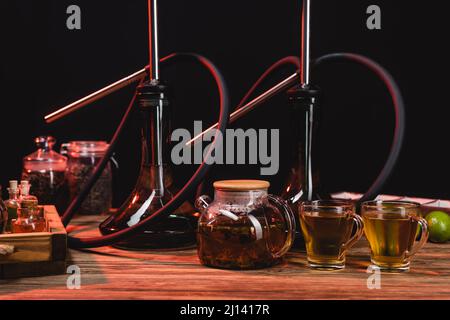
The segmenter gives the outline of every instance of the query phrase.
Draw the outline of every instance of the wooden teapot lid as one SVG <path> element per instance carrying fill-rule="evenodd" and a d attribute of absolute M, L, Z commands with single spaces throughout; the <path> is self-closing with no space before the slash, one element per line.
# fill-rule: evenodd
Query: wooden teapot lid
<path fill-rule="evenodd" d="M 266 181 L 258 180 L 225 180 L 223 181 L 218 181 L 214 183 L 214 188 L 218 190 L 229 191 L 243 191 L 262 190 L 266 190 L 270 187 L 270 183 Z"/>

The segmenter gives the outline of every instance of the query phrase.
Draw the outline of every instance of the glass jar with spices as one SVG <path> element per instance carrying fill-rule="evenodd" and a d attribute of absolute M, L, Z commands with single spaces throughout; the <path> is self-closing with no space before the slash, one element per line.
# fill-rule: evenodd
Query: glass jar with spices
<path fill-rule="evenodd" d="M 68 159 L 66 178 L 69 190 L 71 200 L 73 200 L 80 192 L 85 183 L 89 178 L 95 167 L 100 161 L 109 146 L 105 141 L 74 141 L 67 144 L 63 144 L 62 149 L 62 153 L 67 155 Z M 90 215 L 108 213 L 112 206 L 112 171 L 111 164 L 108 164 L 98 180 L 91 190 L 78 211 L 79 214 Z"/>
<path fill-rule="evenodd" d="M 23 165 L 22 180 L 29 181 L 31 186 L 30 193 L 38 198 L 40 203 L 47 205 L 56 205 L 60 204 L 62 197 L 62 189 L 65 183 L 65 173 L 67 166 L 67 158 L 53 150 L 56 140 L 50 136 L 42 136 L 35 139 L 37 150 L 23 159 Z"/>

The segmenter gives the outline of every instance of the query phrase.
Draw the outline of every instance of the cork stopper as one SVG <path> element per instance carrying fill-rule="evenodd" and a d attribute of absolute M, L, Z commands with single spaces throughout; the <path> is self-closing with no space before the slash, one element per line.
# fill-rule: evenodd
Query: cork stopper
<path fill-rule="evenodd" d="M 262 190 L 266 190 L 270 187 L 270 183 L 266 181 L 260 180 L 225 180 L 223 181 L 218 181 L 214 183 L 214 187 L 216 190 L 229 191 L 245 191 Z"/>
<path fill-rule="evenodd" d="M 26 181 L 21 181 L 20 186 L 20 192 L 23 196 L 27 197 L 26 196 L 30 195 L 30 190 L 31 186 L 27 180 L 26 183 L 22 183 Z"/>
<path fill-rule="evenodd" d="M 9 188 L 12 190 L 17 190 L 18 188 L 18 181 L 16 180 L 13 180 L 9 181 Z"/>

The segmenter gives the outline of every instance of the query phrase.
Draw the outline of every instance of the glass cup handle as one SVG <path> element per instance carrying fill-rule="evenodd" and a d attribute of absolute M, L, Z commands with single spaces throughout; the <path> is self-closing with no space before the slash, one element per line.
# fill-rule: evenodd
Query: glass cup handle
<path fill-rule="evenodd" d="M 60 150 L 60 154 L 63 155 L 67 157 L 68 153 L 68 149 L 70 145 L 70 143 L 65 143 L 61 144 Z"/>
<path fill-rule="evenodd" d="M 114 153 L 113 153 L 109 161 L 110 161 L 110 163 L 114 166 L 112 167 L 116 170 L 119 170 L 120 168 L 119 164 L 116 158 L 115 159 L 116 154 Z"/>
<path fill-rule="evenodd" d="M 274 258 L 279 258 L 285 255 L 291 248 L 295 238 L 296 225 L 294 215 L 291 209 L 286 201 L 279 197 L 272 195 L 268 195 L 269 202 L 271 202 L 284 213 L 285 218 L 287 226 L 287 233 L 286 240 L 284 245 L 279 252 L 273 253 L 272 254 Z"/>
<path fill-rule="evenodd" d="M 425 245 L 428 240 L 429 234 L 428 224 L 426 220 L 423 218 L 412 216 L 411 218 L 416 221 L 418 222 L 418 223 L 421 227 L 420 241 L 416 244 L 413 246 L 412 250 L 407 252 L 406 255 L 408 258 L 413 256 Z M 414 230 L 415 234 L 414 236 L 416 236 L 416 234 L 417 230 Z"/>
<path fill-rule="evenodd" d="M 209 196 L 205 195 L 201 195 L 203 196 L 198 197 L 195 202 L 194 207 L 202 213 L 205 213 L 209 206 L 212 202 L 212 200 Z"/>
<path fill-rule="evenodd" d="M 360 216 L 355 214 L 352 217 L 356 225 L 356 231 L 353 237 L 351 237 L 347 243 L 343 245 L 344 250 L 347 251 L 359 241 L 363 235 L 364 229 L 364 224 L 363 220 Z"/>

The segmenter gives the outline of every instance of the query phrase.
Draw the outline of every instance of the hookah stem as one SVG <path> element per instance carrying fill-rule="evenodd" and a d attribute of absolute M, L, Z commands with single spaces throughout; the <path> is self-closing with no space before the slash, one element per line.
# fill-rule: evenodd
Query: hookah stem
<path fill-rule="evenodd" d="M 62 217 L 62 221 L 65 227 L 69 224 L 75 213 L 79 208 L 102 173 L 113 154 L 117 142 L 133 108 L 137 97 L 137 92 L 135 92 L 131 101 L 114 134 L 109 147 L 90 177 L 78 196 L 73 200 L 65 212 Z M 148 6 L 149 52 L 149 62 L 148 75 L 150 81 L 159 81 L 159 60 L 158 39 L 157 0 L 148 0 Z M 140 80 L 140 84 L 144 83 L 145 76 Z"/>
<path fill-rule="evenodd" d="M 92 93 L 85 97 L 76 101 L 45 116 L 44 118 L 47 123 L 52 123 L 78 110 L 131 84 L 139 81 L 148 76 L 150 80 L 159 80 L 159 57 L 158 34 L 157 0 L 148 0 L 148 15 L 149 19 L 148 23 L 149 33 L 149 64 L 144 68 L 97 91 Z"/>
<path fill-rule="evenodd" d="M 158 19 L 157 0 L 148 0 L 148 13 L 149 23 L 148 28 L 149 28 L 148 32 L 149 38 L 149 75 L 150 81 L 159 80 L 159 58 L 158 35 Z"/>
<path fill-rule="evenodd" d="M 45 116 L 44 119 L 47 123 L 52 123 L 84 107 L 125 87 L 141 80 L 145 78 L 148 73 L 148 67 L 146 67 L 132 74 L 109 85 L 76 101 Z"/>
<path fill-rule="evenodd" d="M 310 0 L 303 0 L 301 23 L 301 47 L 300 58 L 301 62 L 300 79 L 300 84 L 296 89 L 296 93 L 297 99 L 301 96 L 303 101 L 301 104 L 305 111 L 305 117 L 307 118 L 300 121 L 306 121 L 305 126 L 304 149 L 304 161 L 303 190 L 306 194 L 306 199 L 310 201 L 313 200 L 313 169 L 312 158 L 313 130 L 314 126 L 316 109 L 315 105 L 317 102 L 315 95 L 310 95 L 313 91 L 310 85 L 310 31 L 311 5 Z M 299 91 L 297 88 L 302 88 Z"/>
<path fill-rule="evenodd" d="M 288 56 L 276 62 L 265 71 L 249 90 L 241 100 L 238 106 L 238 108 L 242 107 L 248 100 L 250 97 L 256 90 L 266 79 L 269 76 L 277 69 L 285 65 L 289 64 L 293 65 L 298 69 L 300 69 L 300 61 L 297 57 L 293 56 Z"/>
<path fill-rule="evenodd" d="M 263 73 L 263 74 L 246 94 L 239 104 L 237 110 L 232 113 L 230 117 L 230 123 L 231 123 L 242 117 L 273 96 L 285 90 L 290 88 L 300 81 L 301 86 L 305 87 L 309 84 L 310 76 L 310 18 L 311 14 L 310 5 L 310 0 L 303 0 L 301 31 L 302 36 L 301 43 L 301 50 L 300 59 L 292 56 L 282 59 L 278 61 Z M 300 71 L 287 78 L 272 88 L 268 90 L 244 106 L 243 105 L 266 78 L 276 69 L 285 64 L 294 64 Z M 217 128 L 218 123 L 216 123 L 195 137 L 186 144 L 189 145 L 198 142 L 200 138 L 210 131 Z"/>
<path fill-rule="evenodd" d="M 134 235 L 142 231 L 151 223 L 158 219 L 168 216 L 182 204 L 185 200 L 195 189 L 201 182 L 207 173 L 211 166 L 208 161 L 219 139 L 214 139 L 213 145 L 209 148 L 206 156 L 203 162 L 191 178 L 185 185 L 166 205 L 135 225 L 127 229 L 122 230 L 112 234 L 104 236 L 89 238 L 84 238 L 68 237 L 68 245 L 72 248 L 91 248 L 111 245 L 123 239 Z M 221 134 L 224 134 L 227 126 L 229 115 L 229 99 L 228 90 L 223 77 L 219 70 L 215 67 L 213 63 L 204 57 L 197 54 L 189 53 L 176 53 L 165 58 L 164 61 L 179 58 L 197 61 L 209 71 L 214 78 L 219 91 L 220 99 L 220 107 L 219 130 Z M 83 189 L 85 197 L 89 190 L 86 186 Z M 77 197 L 79 204 L 83 201 L 81 197 Z M 127 115 L 121 121 L 126 122 Z M 99 165 L 96 169 L 100 169 Z"/>
<path fill-rule="evenodd" d="M 301 65 L 300 80 L 300 84 L 304 87 L 308 86 L 310 82 L 310 27 L 311 7 L 310 0 L 303 0 L 301 30 L 302 37 L 301 42 Z"/>

